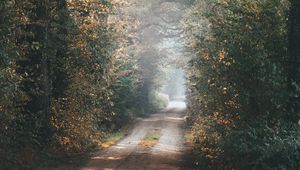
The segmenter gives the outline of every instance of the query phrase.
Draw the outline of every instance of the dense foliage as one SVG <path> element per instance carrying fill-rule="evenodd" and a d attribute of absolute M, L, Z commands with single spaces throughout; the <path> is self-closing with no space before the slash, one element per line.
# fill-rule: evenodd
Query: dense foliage
<path fill-rule="evenodd" d="M 300 169 L 300 133 L 299 129 L 300 109 L 300 0 L 188 0 L 184 1 L 174 0 L 53 0 L 26 0 L 20 1 L 0 0 L 0 169 L 34 169 L 44 159 L 49 160 L 57 156 L 84 152 L 101 143 L 107 134 L 119 129 L 134 117 L 143 115 L 165 107 L 169 99 L 181 100 L 185 90 L 184 67 L 187 73 L 188 109 L 192 126 L 195 150 L 198 154 L 199 168 L 206 169 L 228 169 L 232 170 L 245 169 Z M 186 13 L 182 21 L 182 12 L 187 7 Z M 187 66 L 187 56 L 192 56 Z M 184 50 L 183 41 L 189 50 Z M 170 95 L 161 94 L 160 90 Z"/>
<path fill-rule="evenodd" d="M 133 117 L 140 114 L 145 114 L 140 105 L 144 98 L 152 98 L 149 94 L 141 90 L 145 84 L 142 78 L 143 65 L 136 62 L 136 55 L 131 54 L 132 48 L 130 43 L 127 29 L 128 21 L 124 21 L 117 15 L 116 10 L 123 1 L 97 1 L 35 0 L 13 1 L 4 0 L 0 2 L 0 55 L 0 140 L 0 170 L 15 167 L 30 168 L 40 159 L 39 155 L 55 155 L 77 153 L 85 151 L 94 145 L 100 143 L 107 133 L 117 130 L 129 121 Z M 162 100 L 155 95 L 155 99 L 148 101 Z"/>
<path fill-rule="evenodd" d="M 289 28 L 293 26 L 293 37 L 299 35 L 296 0 L 291 8 L 288 0 L 262 1 L 238 0 L 209 0 L 205 1 L 195 1 L 193 6 L 188 12 L 186 18 L 186 25 L 188 37 L 188 45 L 195 57 L 190 61 L 189 76 L 189 113 L 194 119 L 193 124 L 195 148 L 199 154 L 199 166 L 206 169 L 300 169 L 300 145 L 299 140 L 300 134 L 298 122 L 299 118 L 299 55 L 296 44 L 287 45 L 291 43 L 296 43 L 295 39 L 289 43 Z M 289 11 L 294 8 L 294 16 L 289 15 Z M 293 55 L 289 53 L 294 50 Z"/>

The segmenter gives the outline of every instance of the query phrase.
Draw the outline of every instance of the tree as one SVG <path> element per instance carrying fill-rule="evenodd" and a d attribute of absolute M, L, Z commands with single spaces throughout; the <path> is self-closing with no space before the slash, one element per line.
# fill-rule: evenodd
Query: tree
<path fill-rule="evenodd" d="M 300 145 L 295 141 L 299 140 L 299 129 L 297 124 L 291 122 L 291 118 L 298 122 L 295 110 L 298 106 L 298 93 L 295 89 L 297 86 L 299 65 L 298 60 L 298 46 L 296 42 L 298 32 L 296 27 L 297 19 L 292 18 L 289 31 L 287 20 L 291 16 L 296 17 L 296 11 L 291 12 L 290 16 L 287 15 L 290 5 L 288 1 L 277 0 L 273 1 L 242 1 L 238 0 L 214 1 L 202 1 L 198 0 L 189 10 L 187 22 L 188 44 L 194 56 L 190 62 L 189 75 L 189 114 L 193 117 L 195 149 L 199 152 L 200 162 L 205 169 L 296 169 L 300 167 L 298 156 Z M 287 55 L 288 46 L 291 52 Z M 297 5 L 294 0 L 292 6 Z M 290 41 L 288 45 L 288 31 Z M 286 105 L 289 99 L 290 104 Z M 286 119 L 287 115 L 291 117 Z"/>
<path fill-rule="evenodd" d="M 289 18 L 289 29 L 288 38 L 289 42 L 288 49 L 288 63 L 287 67 L 288 71 L 288 90 L 290 97 L 289 96 L 289 101 L 287 107 L 288 112 L 290 113 L 288 115 L 290 119 L 291 120 L 297 123 L 300 118 L 300 104 L 299 100 L 300 92 L 300 43 L 299 45 L 300 37 L 300 2 L 296 0 L 291 0 L 291 4 Z"/>
<path fill-rule="evenodd" d="M 54 36 L 55 40 L 55 44 L 50 44 L 54 47 L 51 47 L 57 50 L 55 55 L 51 60 L 52 67 L 51 68 L 53 69 L 52 76 L 53 89 L 52 94 L 54 98 L 64 97 L 69 84 L 70 79 L 70 75 L 68 75 L 68 71 L 67 69 L 68 65 L 70 62 L 70 55 L 68 55 L 68 52 L 70 52 L 68 45 L 70 45 L 69 34 L 70 31 L 71 33 L 72 25 L 74 22 L 70 17 L 70 15 L 67 6 L 67 2 L 64 0 L 57 0 L 56 3 L 56 12 L 55 16 L 56 16 L 53 22 L 54 24 L 55 22 L 55 27 L 52 34 Z"/>
<path fill-rule="evenodd" d="M 48 0 L 42 1 L 32 1 L 32 6 L 29 7 L 30 9 L 25 17 L 28 17 L 29 21 L 22 26 L 26 31 L 23 37 L 19 37 L 19 42 L 30 47 L 25 50 L 27 51 L 22 51 L 24 55 L 21 59 L 17 61 L 17 73 L 26 78 L 22 82 L 22 91 L 24 91 L 30 99 L 25 104 L 22 117 L 25 119 L 20 119 L 20 128 L 25 130 L 29 135 L 22 137 L 28 138 L 29 142 L 36 141 L 40 144 L 49 141 L 51 137 L 51 125 L 50 98 L 52 86 L 51 82 L 50 60 L 51 54 L 49 50 L 49 42 L 50 20 L 51 19 L 50 12 L 50 4 Z"/>

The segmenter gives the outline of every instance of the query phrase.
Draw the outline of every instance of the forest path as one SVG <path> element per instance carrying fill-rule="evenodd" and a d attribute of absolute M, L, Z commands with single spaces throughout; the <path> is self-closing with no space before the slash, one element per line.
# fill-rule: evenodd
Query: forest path
<path fill-rule="evenodd" d="M 137 124 L 129 135 L 117 144 L 101 151 L 91 158 L 91 160 L 80 170 L 178 170 L 182 169 L 187 170 L 193 170 L 192 161 L 189 156 L 188 148 L 184 144 L 184 132 L 183 132 L 185 104 L 182 102 L 171 102 L 167 108 L 160 112 L 151 116 L 151 117 L 144 119 Z M 152 145 L 148 146 L 142 143 L 149 135 L 158 133 L 157 139 L 153 136 L 151 137 L 158 140 Z"/>

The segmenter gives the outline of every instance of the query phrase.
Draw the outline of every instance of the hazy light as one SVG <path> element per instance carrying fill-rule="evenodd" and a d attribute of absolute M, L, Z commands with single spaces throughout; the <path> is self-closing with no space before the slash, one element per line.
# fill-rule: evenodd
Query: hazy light
<path fill-rule="evenodd" d="M 186 103 L 182 101 L 170 101 L 168 107 L 167 106 L 168 109 L 173 108 L 186 108 Z"/>

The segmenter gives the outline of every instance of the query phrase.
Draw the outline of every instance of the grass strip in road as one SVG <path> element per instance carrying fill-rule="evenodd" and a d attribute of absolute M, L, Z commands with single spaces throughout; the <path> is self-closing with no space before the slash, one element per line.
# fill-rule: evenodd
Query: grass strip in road
<path fill-rule="evenodd" d="M 110 134 L 108 134 L 105 140 L 98 143 L 99 147 L 102 149 L 108 148 L 113 145 L 114 145 L 127 136 L 136 124 L 136 121 L 132 121 L 131 123 L 126 126 L 125 126 L 119 130 Z"/>
<path fill-rule="evenodd" d="M 107 148 L 115 144 L 122 139 L 127 135 L 125 132 L 121 131 L 117 132 L 116 132 L 109 135 L 109 136 L 104 142 L 100 143 L 100 148 L 105 149 L 103 148 Z"/>
<path fill-rule="evenodd" d="M 145 137 L 143 139 L 139 144 L 139 145 L 143 145 L 142 146 L 150 148 L 157 144 L 160 138 L 161 134 L 161 129 L 155 129 L 147 133 Z"/>
<path fill-rule="evenodd" d="M 189 129 L 185 129 L 184 133 L 185 145 L 187 147 L 193 147 L 193 134 L 192 130 Z"/>

